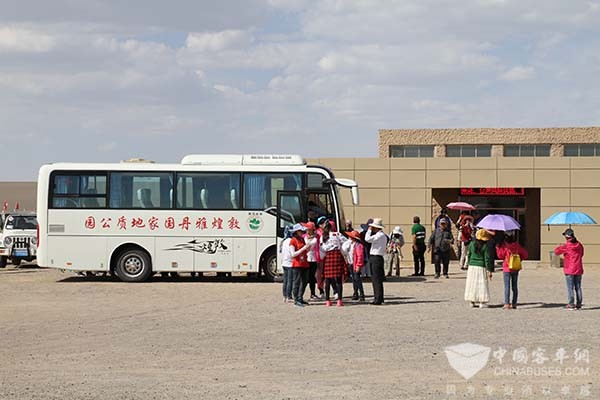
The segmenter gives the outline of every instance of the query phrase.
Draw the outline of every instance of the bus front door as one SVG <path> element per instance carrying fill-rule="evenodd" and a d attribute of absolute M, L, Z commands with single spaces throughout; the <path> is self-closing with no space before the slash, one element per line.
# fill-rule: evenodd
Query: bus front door
<path fill-rule="evenodd" d="M 281 243 L 284 239 L 284 233 L 286 226 L 292 226 L 297 223 L 305 222 L 306 220 L 305 210 L 302 192 L 298 191 L 278 191 L 277 216 L 277 273 L 283 273 L 281 254 Z"/>

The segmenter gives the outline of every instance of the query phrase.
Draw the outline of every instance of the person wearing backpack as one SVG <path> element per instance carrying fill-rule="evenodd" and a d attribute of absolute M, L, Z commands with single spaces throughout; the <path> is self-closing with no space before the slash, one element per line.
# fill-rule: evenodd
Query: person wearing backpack
<path fill-rule="evenodd" d="M 401 248 L 405 244 L 402 230 L 400 226 L 396 226 L 393 230 L 392 234 L 389 241 L 387 245 L 387 252 L 389 255 L 389 267 L 387 272 L 387 276 L 391 278 L 395 266 L 396 268 L 396 276 L 399 277 L 400 275 L 400 262 L 403 257 Z"/>
<path fill-rule="evenodd" d="M 522 260 L 528 259 L 528 253 L 516 240 L 516 235 L 507 232 L 504 239 L 504 242 L 496 246 L 496 253 L 498 257 L 503 260 L 504 294 L 504 304 L 503 309 L 517 309 L 518 293 L 518 280 L 519 272 L 522 267 Z M 510 302 L 510 298 L 511 286 L 512 288 L 512 302 Z"/>

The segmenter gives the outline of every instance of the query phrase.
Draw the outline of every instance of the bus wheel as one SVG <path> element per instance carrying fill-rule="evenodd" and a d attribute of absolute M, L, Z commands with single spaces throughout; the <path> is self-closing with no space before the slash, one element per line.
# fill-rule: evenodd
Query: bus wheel
<path fill-rule="evenodd" d="M 0 256 L 0 268 L 5 268 L 7 264 L 7 257 L 5 256 Z"/>
<path fill-rule="evenodd" d="M 122 281 L 129 282 L 141 282 L 147 280 L 152 273 L 151 263 L 148 255 L 143 251 L 136 249 L 130 249 L 132 250 L 127 250 L 120 255 L 117 261 L 115 269 L 116 274 Z"/>
<path fill-rule="evenodd" d="M 274 250 L 270 250 L 263 259 L 262 268 L 265 278 L 269 281 L 274 282 L 277 276 L 277 260 L 276 253 Z"/>

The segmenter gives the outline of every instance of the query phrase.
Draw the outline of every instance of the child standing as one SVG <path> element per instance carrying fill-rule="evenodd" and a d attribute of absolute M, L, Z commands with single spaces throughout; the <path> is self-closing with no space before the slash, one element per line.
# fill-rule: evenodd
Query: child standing
<path fill-rule="evenodd" d="M 345 238 L 337 232 L 331 232 L 332 228 L 330 224 L 324 224 L 323 229 L 321 248 L 325 253 L 324 264 L 325 292 L 326 306 L 331 306 L 330 295 L 330 289 L 334 284 L 337 288 L 337 296 L 338 294 L 337 306 L 342 308 L 343 304 L 342 300 L 343 292 L 343 280 L 346 267 L 346 263 L 342 251 L 342 245 Z"/>
<path fill-rule="evenodd" d="M 580 309 L 582 306 L 582 293 L 581 284 L 582 276 L 584 272 L 582 259 L 584 254 L 584 247 L 576 238 L 573 230 L 569 228 L 562 233 L 565 238 L 566 243 L 555 248 L 554 253 L 557 255 L 564 255 L 564 271 L 568 293 L 568 303 L 566 307 L 567 310 Z"/>
<path fill-rule="evenodd" d="M 284 234 L 284 239 L 281 244 L 280 251 L 282 259 L 283 275 L 283 285 L 282 289 L 283 295 L 283 302 L 292 302 L 292 290 L 293 280 L 292 265 L 293 261 L 290 249 L 290 244 L 293 232 L 291 231 L 292 225 L 285 227 Z"/>
<path fill-rule="evenodd" d="M 513 255 L 518 255 L 520 261 L 528 258 L 528 253 L 516 240 L 515 235 L 506 234 L 504 243 L 497 246 L 496 249 L 496 253 L 499 258 L 503 260 L 504 294 L 504 304 L 503 309 L 517 309 L 518 291 L 518 284 L 519 270 L 510 269 L 510 260 Z M 512 302 L 510 302 L 510 297 L 511 285 L 512 287 Z"/>
<path fill-rule="evenodd" d="M 363 286 L 361 273 L 365 264 L 364 259 L 364 247 L 361 241 L 359 232 L 355 230 L 347 233 L 350 244 L 348 254 L 353 286 L 353 291 L 354 289 L 352 300 L 359 300 L 363 303 L 365 300 L 364 290 Z"/>

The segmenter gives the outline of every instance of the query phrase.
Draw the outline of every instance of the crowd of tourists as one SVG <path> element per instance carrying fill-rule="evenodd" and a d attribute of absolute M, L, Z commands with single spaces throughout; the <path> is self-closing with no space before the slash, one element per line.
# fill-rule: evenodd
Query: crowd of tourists
<path fill-rule="evenodd" d="M 317 300 L 324 300 L 326 306 L 336 305 L 342 308 L 344 283 L 350 279 L 353 292 L 351 300 L 365 303 L 364 277 L 370 277 L 373 296 L 372 305 L 384 305 L 384 281 L 391 276 L 400 276 L 400 263 L 403 258 L 404 234 L 400 226 L 395 226 L 389 235 L 385 233 L 385 227 L 381 218 L 370 219 L 358 229 L 354 229 L 351 221 L 346 221 L 343 232 L 338 232 L 334 222 L 323 216 L 304 223 L 298 223 L 285 229 L 285 237 L 280 247 L 283 270 L 283 300 L 301 308 Z M 519 272 L 528 256 L 527 250 L 517 241 L 517 231 L 495 231 L 476 227 L 475 217 L 464 211 L 454 224 L 444 208 L 434 221 L 433 231 L 429 237 L 418 216 L 413 217 L 411 237 L 407 238 L 413 255 L 414 277 L 425 276 L 425 253 L 430 253 L 434 268 L 434 279 L 449 278 L 449 265 L 453 250 L 456 248 L 460 270 L 466 271 L 466 278 L 464 298 L 472 307 L 485 308 L 490 301 L 489 282 L 494 276 L 496 259 L 502 260 L 502 272 L 504 283 L 504 309 L 518 309 L 518 284 Z M 570 310 L 582 308 L 582 280 L 584 247 L 577 239 L 573 230 L 569 228 L 562 232 L 566 242 L 554 250 L 554 254 L 564 256 L 564 272 L 567 286 L 568 302 L 566 309 Z M 454 237 L 452 227 L 456 228 L 458 241 Z M 311 293 L 305 300 L 305 294 L 307 287 Z M 387 258 L 387 274 L 385 267 Z"/>

